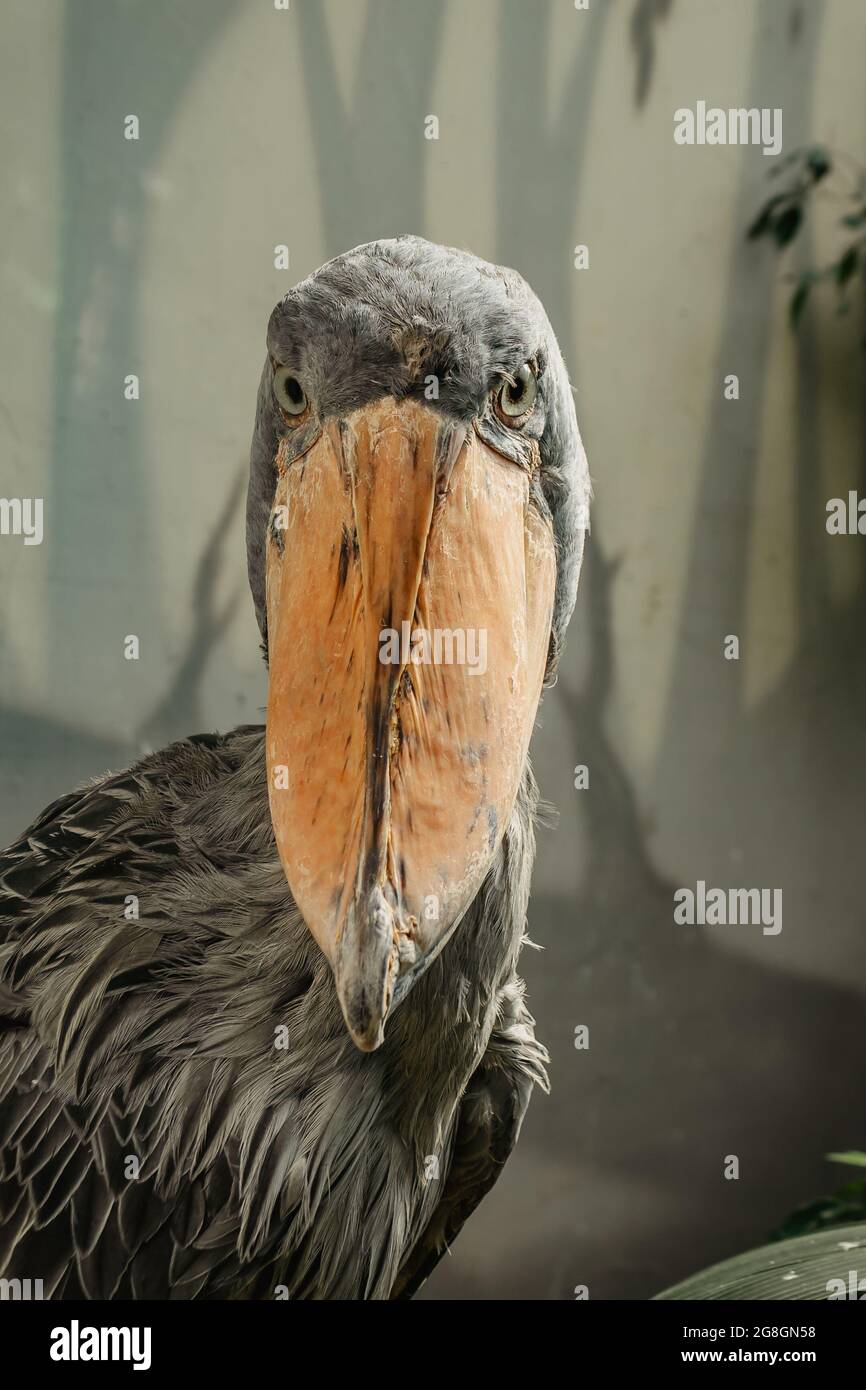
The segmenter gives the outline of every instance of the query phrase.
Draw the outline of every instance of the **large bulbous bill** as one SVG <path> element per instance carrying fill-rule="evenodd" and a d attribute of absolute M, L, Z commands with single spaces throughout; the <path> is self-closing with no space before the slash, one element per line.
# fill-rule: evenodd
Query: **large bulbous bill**
<path fill-rule="evenodd" d="M 474 431 L 417 402 L 386 398 L 326 426 L 307 452 L 289 462 L 282 445 L 266 562 L 270 680 L 267 720 L 267 759 L 271 813 L 282 866 L 305 921 L 332 966 L 348 1030 L 359 1048 L 370 1051 L 382 1043 L 385 1018 L 445 943 L 481 885 L 509 819 L 521 777 L 545 671 L 555 582 L 555 554 L 549 522 L 532 503 L 529 473 L 497 452 Z"/>

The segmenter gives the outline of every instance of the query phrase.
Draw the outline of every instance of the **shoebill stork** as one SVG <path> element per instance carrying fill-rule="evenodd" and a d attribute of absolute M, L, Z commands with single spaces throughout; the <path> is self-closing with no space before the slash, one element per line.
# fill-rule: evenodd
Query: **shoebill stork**
<path fill-rule="evenodd" d="M 45 1297 L 392 1299 L 413 1294 L 495 1180 L 516 1140 L 533 1085 L 546 1086 L 544 1049 L 536 1040 L 517 967 L 526 921 L 537 793 L 526 752 L 543 684 L 550 681 L 576 596 L 589 484 L 567 373 L 543 306 L 518 274 L 412 236 L 368 244 L 332 260 L 286 295 L 270 317 L 253 434 L 246 523 L 249 579 L 270 673 L 266 725 L 184 739 L 55 802 L 0 859 L 1 1274 L 42 1279 Z"/>

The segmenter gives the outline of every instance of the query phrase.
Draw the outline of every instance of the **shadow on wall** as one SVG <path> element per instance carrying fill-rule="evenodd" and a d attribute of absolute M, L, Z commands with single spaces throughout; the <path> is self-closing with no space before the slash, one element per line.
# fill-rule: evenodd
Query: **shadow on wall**
<path fill-rule="evenodd" d="M 49 485 L 55 511 L 66 520 L 55 539 L 54 562 L 61 580 L 48 585 L 49 603 L 39 637 L 57 670 L 76 670 L 81 660 L 80 639 L 89 626 L 88 592 L 111 574 L 120 593 L 129 553 L 137 553 L 135 610 L 150 633 L 159 630 L 159 575 L 146 569 L 153 548 L 149 502 L 147 442 L 141 412 L 123 410 L 122 425 L 104 404 L 117 398 L 118 362 L 138 371 L 140 269 L 148 231 L 147 170 L 131 169 L 125 185 L 102 174 L 98 155 L 103 142 L 117 138 L 114 124 L 104 121 L 104 110 L 128 110 L 130 74 L 117 55 L 134 52 L 137 72 L 159 71 L 159 102 L 150 110 L 147 93 L 140 93 L 150 132 L 148 148 L 155 164 L 193 74 L 226 23 L 237 11 L 241 0 L 209 0 L 206 23 L 193 23 L 145 0 L 128 0 L 123 6 L 83 7 L 71 0 L 64 8 L 59 147 L 58 283 L 60 288 L 52 374 L 53 445 Z M 220 538 L 214 531 L 204 545 L 194 597 L 195 637 L 164 697 L 132 742 L 33 716 L 29 710 L 0 706 L 0 764 L 9 793 L 0 806 L 0 837 L 4 845 L 16 837 L 39 810 L 71 788 L 128 763 L 148 745 L 155 746 L 199 729 L 197 691 L 208 652 L 212 652 L 231 613 L 209 615 L 201 583 L 212 574 Z M 123 469 L 119 474 L 110 452 L 92 449 L 93 422 L 123 438 Z M 236 504 L 227 498 L 224 523 Z"/>
<path fill-rule="evenodd" d="M 5 845 L 17 838 L 43 808 L 72 789 L 125 766 L 148 751 L 204 729 L 201 697 L 205 672 L 212 655 L 217 651 L 241 600 L 247 597 L 246 580 L 240 582 L 219 611 L 213 605 L 219 575 L 236 571 L 234 552 L 237 535 L 243 533 L 243 515 L 240 503 L 245 491 L 247 464 L 232 481 L 198 562 L 189 606 L 193 636 L 162 697 L 129 742 L 32 715 L 26 710 L 0 705 L 0 764 L 3 770 L 3 783 L 9 792 L 0 803 L 0 844 Z"/>
<path fill-rule="evenodd" d="M 480 1208 L 427 1288 L 426 1297 L 572 1298 L 575 1285 L 588 1284 L 592 1298 L 648 1298 L 678 1277 L 761 1241 L 796 1205 L 828 1187 L 825 1152 L 866 1141 L 863 995 L 795 977 L 727 952 L 707 930 L 673 923 L 674 885 L 658 875 L 646 851 L 645 832 L 620 760 L 606 732 L 604 714 L 615 680 L 607 620 L 616 568 L 592 546 L 587 564 L 583 627 L 593 646 L 590 677 L 582 693 L 556 688 L 583 749 L 591 749 L 591 803 L 584 819 L 588 853 L 581 893 L 574 899 L 535 893 L 530 904 L 530 934 L 545 950 L 523 957 L 532 1008 L 552 1055 L 552 1098 L 535 1097 L 520 1142 L 492 1198 Z M 825 653 L 806 650 L 790 678 L 743 733 L 738 758 L 766 765 L 766 746 L 791 735 L 791 708 L 799 711 Z M 834 759 L 828 777 L 844 770 L 852 782 L 866 752 L 861 724 L 858 760 Z M 724 1181 L 723 1167 L 729 1153 L 741 1159 L 740 1181 Z M 589 1050 L 574 1050 L 574 1028 L 581 1023 L 589 1027 Z M 823 688 L 834 709 L 839 689 L 831 679 Z M 851 690 L 852 672 L 839 672 L 843 690 Z"/>
<path fill-rule="evenodd" d="M 118 369 L 139 373 L 141 267 L 150 225 L 149 181 L 193 75 L 226 23 L 240 9 L 240 0 L 209 0 L 206 19 L 143 0 L 127 0 L 123 5 L 87 6 L 69 0 L 64 9 L 59 142 L 58 301 L 52 369 L 53 444 L 49 483 L 55 512 L 66 521 L 55 540 L 54 562 L 62 582 L 50 585 L 42 641 L 61 669 L 74 669 L 80 657 L 80 639 L 89 626 L 88 587 L 104 585 L 104 575 L 113 575 L 119 616 L 130 611 L 126 556 L 138 553 L 134 610 L 155 638 L 160 631 L 159 574 L 146 568 L 154 554 L 144 412 L 126 409 L 118 391 Z M 148 130 L 149 164 L 131 160 L 123 179 L 112 156 L 118 129 L 104 114 L 127 112 L 132 90 Z M 93 450 L 93 423 L 122 440 L 124 470 L 118 471 L 110 450 Z M 141 85 L 140 76 L 159 72 L 159 80 Z M 120 55 L 134 54 L 133 72 Z M 70 573 L 79 577 L 75 585 L 65 582 Z"/>

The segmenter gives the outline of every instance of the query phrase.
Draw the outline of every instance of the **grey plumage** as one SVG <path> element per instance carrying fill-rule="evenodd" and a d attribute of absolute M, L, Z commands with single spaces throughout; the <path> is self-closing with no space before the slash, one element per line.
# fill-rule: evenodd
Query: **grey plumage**
<path fill-rule="evenodd" d="M 588 520 L 590 481 L 567 372 L 545 310 L 526 282 L 514 270 L 489 264 L 466 252 L 439 246 L 412 235 L 363 245 L 330 261 L 295 288 L 274 309 L 268 328 L 268 350 L 296 368 L 327 415 L 338 415 L 386 394 L 423 400 L 428 377 L 438 378 L 440 396 L 429 403 L 460 421 L 478 420 L 501 452 L 519 459 L 524 440 L 537 440 L 541 454 L 540 501 L 552 518 L 558 554 L 557 588 L 551 639 L 550 677 L 574 606 Z M 275 482 L 274 461 L 280 429 L 268 358 L 262 371 L 252 443 L 247 508 L 248 573 L 261 634 L 266 639 L 264 547 Z M 490 385 L 534 356 L 542 357 L 541 408 L 520 441 L 504 431 L 489 408 Z M 294 438 L 296 455 L 308 447 L 316 422 Z"/>
<path fill-rule="evenodd" d="M 546 1087 L 544 1048 L 537 1042 L 516 969 L 526 921 L 537 793 L 528 761 L 509 824 L 480 891 L 447 946 L 396 1010 L 378 1052 L 358 1053 L 346 1033 L 329 965 L 303 925 L 278 858 L 268 811 L 263 728 L 181 741 L 54 804 L 0 860 L 0 1275 L 43 1279 L 49 1297 L 264 1297 L 389 1298 L 414 1293 L 496 1176 L 516 1139 L 533 1084 Z M 542 353 L 544 402 L 537 426 L 542 463 L 538 504 L 550 509 L 559 548 L 550 671 L 575 598 L 588 480 L 564 367 L 543 310 L 518 276 L 410 237 L 358 249 L 331 263 L 288 295 L 272 316 L 268 342 L 293 347 L 324 413 L 336 414 L 383 394 L 414 394 L 430 371 L 443 381 L 439 409 L 467 419 L 483 411 L 493 378 Z M 273 496 L 278 420 L 265 369 L 260 390 L 252 452 L 247 524 L 250 583 L 265 639 L 263 548 Z"/>
<path fill-rule="evenodd" d="M 447 1172 L 465 1086 L 506 1085 L 517 1127 L 532 1083 L 544 1084 L 544 1051 L 536 1042 L 514 970 L 522 935 L 532 846 L 530 777 L 495 871 L 454 940 L 395 1015 L 385 1045 L 371 1057 L 358 1054 L 345 1032 L 328 966 L 299 919 L 273 846 L 265 798 L 262 730 L 244 729 L 225 737 L 179 743 L 54 806 L 3 859 L 2 1125 L 4 1241 L 11 1243 L 3 1274 L 43 1278 L 54 1296 L 185 1296 L 227 1293 L 251 1282 L 266 1297 L 284 1283 L 294 1296 L 386 1297 L 438 1199 L 442 1184 L 424 1179 L 429 1155 Z M 139 898 L 139 921 L 124 919 L 124 898 L 132 892 Z M 470 1121 L 482 1132 L 490 1121 L 476 1095 Z M 123 1167 L 130 1155 L 140 1162 L 138 1181 L 128 1181 Z M 282 1026 L 288 1028 L 288 1048 L 275 1046 Z"/>

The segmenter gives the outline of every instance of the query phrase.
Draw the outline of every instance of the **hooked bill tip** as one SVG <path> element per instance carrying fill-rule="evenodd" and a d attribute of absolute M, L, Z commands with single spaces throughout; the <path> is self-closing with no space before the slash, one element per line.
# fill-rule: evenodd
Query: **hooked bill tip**
<path fill-rule="evenodd" d="M 347 1028 L 356 1046 L 367 1053 L 376 1050 L 384 1040 L 384 1025 L 391 1003 L 398 962 L 394 912 L 378 885 L 365 897 L 355 901 L 349 907 L 334 966 L 336 987 Z"/>

